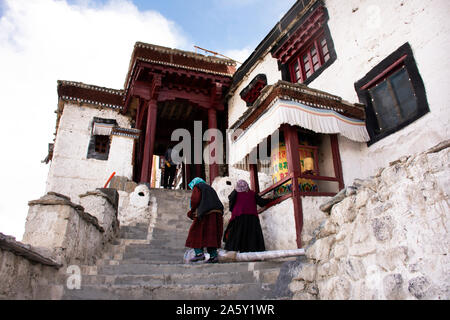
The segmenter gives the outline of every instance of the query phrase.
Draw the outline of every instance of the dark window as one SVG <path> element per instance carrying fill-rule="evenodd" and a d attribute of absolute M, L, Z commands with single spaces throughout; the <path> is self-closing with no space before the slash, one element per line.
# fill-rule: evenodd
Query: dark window
<path fill-rule="evenodd" d="M 381 139 L 399 130 L 429 112 L 424 85 L 416 65 L 411 48 L 408 43 L 406 43 L 378 65 L 363 78 L 355 84 L 355 87 L 361 102 L 366 105 L 366 125 L 371 139 L 368 144 L 372 144 Z"/>
<path fill-rule="evenodd" d="M 108 136 L 99 135 L 95 135 L 94 137 L 95 141 L 95 152 L 101 154 L 107 154 L 109 150 L 107 149 L 109 149 L 110 137 Z"/>
<path fill-rule="evenodd" d="M 116 120 L 112 119 L 104 119 L 95 117 L 92 125 L 93 131 L 89 143 L 87 158 L 95 159 L 100 160 L 108 160 L 110 145 L 110 135 L 102 132 L 98 132 L 101 134 L 96 134 L 94 130 L 96 124 L 102 125 L 100 124 L 106 125 L 105 127 L 117 125 Z"/>

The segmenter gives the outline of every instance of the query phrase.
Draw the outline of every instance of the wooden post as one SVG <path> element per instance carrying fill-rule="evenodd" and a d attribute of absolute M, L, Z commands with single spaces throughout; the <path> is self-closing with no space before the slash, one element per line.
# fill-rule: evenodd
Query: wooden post
<path fill-rule="evenodd" d="M 146 125 L 145 141 L 144 148 L 143 152 L 144 154 L 141 173 L 141 177 L 140 182 L 150 182 L 151 172 L 153 160 L 153 153 L 155 141 L 156 126 L 157 112 L 157 100 L 149 100 L 148 103 L 147 126 Z"/>
<path fill-rule="evenodd" d="M 189 190 L 188 184 L 192 181 L 190 181 L 191 171 L 191 164 L 184 163 L 184 170 L 185 168 L 184 174 L 185 186 L 185 190 Z"/>
<path fill-rule="evenodd" d="M 335 177 L 338 178 L 339 187 L 339 191 L 343 189 L 344 187 L 342 168 L 341 160 L 340 155 L 339 149 L 338 138 L 336 134 L 332 134 L 334 135 L 330 135 L 330 139 L 332 152 Z"/>
<path fill-rule="evenodd" d="M 195 177 L 200 177 L 201 179 L 202 175 L 202 165 L 200 164 L 194 164 L 195 168 Z"/>
<path fill-rule="evenodd" d="M 283 125 L 282 129 L 284 133 L 286 149 L 286 154 L 288 165 L 288 171 L 292 176 L 292 196 L 294 208 L 294 213 L 296 228 L 296 237 L 297 247 L 300 248 L 302 247 L 301 236 L 303 225 L 303 221 L 302 202 L 298 183 L 298 179 L 301 174 L 301 169 L 299 153 L 299 145 L 297 132 L 294 126 L 287 125 Z"/>
<path fill-rule="evenodd" d="M 211 163 L 212 161 L 211 156 L 212 158 L 212 154 L 210 151 L 209 177 L 209 183 L 212 184 L 212 183 L 217 176 L 219 176 L 219 168 L 218 163 Z M 211 129 L 217 129 L 217 116 L 216 111 L 214 108 L 210 108 L 209 110 L 208 108 L 208 128 Z M 214 137 L 214 141 L 211 141 L 209 147 L 210 145 L 210 150 L 215 149 L 214 151 L 216 154 L 217 150 L 217 145 L 218 141 L 216 141 L 216 137 Z"/>
<path fill-rule="evenodd" d="M 258 176 L 257 164 L 250 164 L 250 185 L 251 190 L 252 190 L 257 193 L 259 193 L 260 192 Z"/>

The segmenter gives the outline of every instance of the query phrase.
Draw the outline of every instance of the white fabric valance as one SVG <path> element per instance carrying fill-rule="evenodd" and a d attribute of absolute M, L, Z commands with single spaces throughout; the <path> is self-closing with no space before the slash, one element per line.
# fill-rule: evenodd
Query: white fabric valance
<path fill-rule="evenodd" d="M 302 127 L 318 133 L 331 134 L 340 134 L 351 140 L 359 142 L 365 142 L 370 140 L 364 121 L 344 116 L 333 110 L 322 109 L 310 107 L 295 101 L 276 99 L 270 108 L 254 123 L 234 142 L 229 141 L 230 146 L 229 155 L 230 164 L 233 165 L 240 161 L 268 136 L 274 133 L 283 124 L 288 124 Z"/>
<path fill-rule="evenodd" d="M 115 124 L 111 124 L 94 122 L 93 125 L 92 134 L 95 135 L 111 135 L 111 133 L 113 129 L 115 126 Z"/>

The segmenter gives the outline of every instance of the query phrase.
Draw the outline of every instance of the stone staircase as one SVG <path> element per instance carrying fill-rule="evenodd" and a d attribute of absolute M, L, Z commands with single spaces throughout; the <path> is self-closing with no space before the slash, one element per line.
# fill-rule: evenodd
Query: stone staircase
<path fill-rule="evenodd" d="M 157 215 L 154 225 L 142 224 L 121 227 L 120 236 L 111 248 L 95 266 L 81 266 L 82 276 L 81 289 L 70 290 L 64 287 L 63 299 L 151 299 L 190 300 L 243 299 L 248 300 L 271 299 L 288 299 L 286 288 L 280 290 L 280 270 L 283 264 L 294 259 L 282 259 L 275 261 L 241 262 L 210 264 L 183 264 L 183 256 L 187 249 L 184 245 L 191 221 L 186 217 L 191 191 L 151 189 L 151 193 L 157 199 Z"/>

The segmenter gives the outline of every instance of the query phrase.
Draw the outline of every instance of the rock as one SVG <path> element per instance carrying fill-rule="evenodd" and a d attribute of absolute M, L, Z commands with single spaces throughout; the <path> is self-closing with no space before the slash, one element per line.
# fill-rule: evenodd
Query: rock
<path fill-rule="evenodd" d="M 311 259 L 318 260 L 316 261 L 324 260 L 328 259 L 331 247 L 331 246 L 335 241 L 335 237 L 333 236 L 328 236 L 330 237 L 323 238 L 316 241 L 312 246 L 308 248 L 306 252 L 306 256 Z"/>
<path fill-rule="evenodd" d="M 335 196 L 330 200 L 321 205 L 320 205 L 319 209 L 324 212 L 329 213 L 332 207 L 336 204 L 342 201 L 346 196 L 346 189 L 343 189 Z"/>
<path fill-rule="evenodd" d="M 330 220 L 332 219 L 327 219 L 323 224 L 322 228 L 320 228 L 320 229 L 317 236 L 320 238 L 323 238 L 337 233 L 337 228 L 335 224 Z"/>
<path fill-rule="evenodd" d="M 427 278 L 423 276 L 420 276 L 409 280 L 408 285 L 408 290 L 412 295 L 418 299 L 425 299 L 427 296 L 428 292 L 430 288 L 430 283 L 427 279 Z"/>
<path fill-rule="evenodd" d="M 315 264 L 305 264 L 307 265 L 303 265 L 301 269 L 297 275 L 292 279 L 297 280 L 304 280 L 310 282 L 314 281 L 316 277 L 317 272 L 317 268 Z"/>
<path fill-rule="evenodd" d="M 332 295 L 331 294 L 332 299 L 339 300 L 347 300 L 350 298 L 351 294 L 351 289 L 352 287 L 350 282 L 347 278 L 343 277 L 336 277 L 333 282 Z"/>
<path fill-rule="evenodd" d="M 385 216 L 380 218 L 376 218 L 372 220 L 372 225 L 373 233 L 376 239 L 381 242 L 392 239 L 392 232 L 394 227 L 393 225 L 392 218 L 389 216 Z"/>
<path fill-rule="evenodd" d="M 330 260 L 319 264 L 317 268 L 317 277 L 321 279 L 332 276 L 333 275 L 338 271 L 338 264 L 335 258 Z"/>
<path fill-rule="evenodd" d="M 369 198 L 369 193 L 367 190 L 363 190 L 359 192 L 358 193 L 355 200 L 355 209 L 358 209 L 364 206 L 366 206 L 366 204 Z"/>
<path fill-rule="evenodd" d="M 357 214 L 357 210 L 354 209 L 354 196 L 346 198 L 338 204 L 333 207 L 331 211 L 331 219 L 337 226 L 342 225 L 349 222 L 352 222 L 355 218 Z"/>
<path fill-rule="evenodd" d="M 289 285 L 289 289 L 293 292 L 302 292 L 305 288 L 305 282 L 294 278 L 292 282 Z"/>
<path fill-rule="evenodd" d="M 450 147 L 450 139 L 446 139 L 448 140 L 443 141 L 435 146 L 431 148 L 426 152 L 427 154 L 440 152 L 441 151 Z"/>
<path fill-rule="evenodd" d="M 403 299 L 405 298 L 405 294 L 403 288 L 403 279 L 402 275 L 397 273 L 398 274 L 391 274 L 384 277 L 383 282 L 384 294 L 387 299 L 392 300 L 398 300 Z"/>
<path fill-rule="evenodd" d="M 341 262 L 340 266 L 343 272 L 344 273 L 350 277 L 353 281 L 357 281 L 365 278 L 366 274 L 365 266 L 364 265 L 361 261 L 361 259 L 351 257 Z"/>
<path fill-rule="evenodd" d="M 338 259 L 342 258 L 348 255 L 348 250 L 347 246 L 341 243 L 334 247 L 332 252 L 333 252 L 335 258 Z"/>
<path fill-rule="evenodd" d="M 376 259 L 377 265 L 388 271 L 393 271 L 397 267 L 406 265 L 408 258 L 408 247 L 404 246 L 397 247 L 385 250 L 381 250 L 376 253 Z"/>
<path fill-rule="evenodd" d="M 349 253 L 350 255 L 360 257 L 367 256 L 376 252 L 377 248 L 376 244 L 372 241 L 368 241 L 358 244 L 353 244 L 349 249 Z"/>

